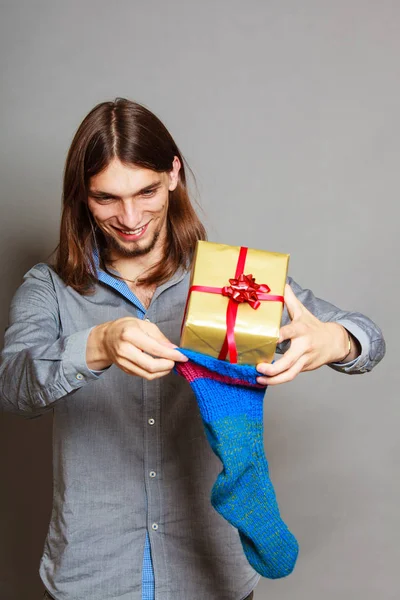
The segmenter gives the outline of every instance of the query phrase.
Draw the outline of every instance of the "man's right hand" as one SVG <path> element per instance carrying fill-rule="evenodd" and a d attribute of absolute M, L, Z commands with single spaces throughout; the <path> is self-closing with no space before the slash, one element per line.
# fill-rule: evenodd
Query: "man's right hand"
<path fill-rule="evenodd" d="M 175 349 L 174 345 L 169 341 L 155 324 L 134 317 L 125 317 L 102 324 L 93 328 L 88 338 L 86 354 L 86 361 L 90 370 L 101 370 L 114 363 L 122 370 L 131 375 L 136 375 L 151 380 L 167 375 L 173 369 L 175 362 L 185 362 L 189 359 Z"/>

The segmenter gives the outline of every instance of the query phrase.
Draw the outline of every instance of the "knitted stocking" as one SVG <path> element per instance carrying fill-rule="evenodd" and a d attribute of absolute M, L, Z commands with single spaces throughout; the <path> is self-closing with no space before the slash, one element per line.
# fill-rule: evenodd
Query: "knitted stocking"
<path fill-rule="evenodd" d="M 246 557 L 255 570 L 265 577 L 276 579 L 292 573 L 298 554 L 298 542 L 281 519 L 274 490 L 269 475 L 268 464 L 264 453 L 263 432 L 263 399 L 266 386 L 258 386 L 256 379 L 258 373 L 254 367 L 229 363 L 195 352 L 179 348 L 190 360 L 186 363 L 176 363 L 175 370 L 188 380 L 196 395 L 207 438 L 214 452 L 221 460 L 223 467 L 212 489 L 211 502 L 214 508 L 238 530 Z"/>

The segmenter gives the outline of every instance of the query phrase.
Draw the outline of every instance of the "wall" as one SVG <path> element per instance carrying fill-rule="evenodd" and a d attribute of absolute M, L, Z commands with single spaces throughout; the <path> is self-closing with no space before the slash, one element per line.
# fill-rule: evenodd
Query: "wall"
<path fill-rule="evenodd" d="M 260 582 L 255 599 L 337 600 L 398 599 L 399 461 L 396 349 L 398 341 L 398 175 L 400 118 L 399 35 L 400 4 L 393 2 L 303 0 L 299 2 L 230 1 L 189 3 L 182 0 L 138 2 L 70 1 L 1 2 L 0 62 L 2 74 L 0 168 L 1 177 L 0 294 L 0 332 L 6 327 L 9 302 L 24 273 L 35 263 L 44 261 L 57 244 L 62 170 L 68 146 L 81 119 L 97 102 L 123 95 L 148 105 L 166 123 L 197 176 L 198 193 L 212 240 L 291 253 L 290 273 L 300 284 L 341 307 L 366 313 L 382 327 L 387 341 L 387 357 L 372 373 L 359 377 L 342 376 L 326 367 L 268 391 L 265 406 L 265 445 L 282 514 L 300 541 L 301 553 L 295 572 L 286 580 Z M 0 420 L 1 481 L 0 514 L 0 597 L 5 600 L 40 599 L 42 589 L 37 571 L 51 508 L 51 415 L 30 421 L 4 414 Z"/>

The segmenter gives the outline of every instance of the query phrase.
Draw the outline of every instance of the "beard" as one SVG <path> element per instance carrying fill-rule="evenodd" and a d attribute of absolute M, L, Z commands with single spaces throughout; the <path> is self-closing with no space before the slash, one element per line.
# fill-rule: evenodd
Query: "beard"
<path fill-rule="evenodd" d="M 119 256 L 126 258 L 132 258 L 149 254 L 154 248 L 160 236 L 160 230 L 155 231 L 151 240 L 145 246 L 141 246 L 136 242 L 127 242 L 126 245 L 120 243 L 116 238 L 102 230 L 101 229 L 106 245 L 106 253 L 109 255 L 111 251 L 117 252 Z"/>

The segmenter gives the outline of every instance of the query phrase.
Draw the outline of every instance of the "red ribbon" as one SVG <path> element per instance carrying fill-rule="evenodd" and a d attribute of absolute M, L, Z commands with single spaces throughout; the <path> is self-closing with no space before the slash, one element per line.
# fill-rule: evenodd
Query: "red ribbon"
<path fill-rule="evenodd" d="M 224 286 L 223 288 L 203 286 L 191 286 L 189 290 L 188 301 L 192 291 L 199 291 L 208 293 L 221 294 L 229 298 L 226 317 L 227 329 L 226 335 L 218 358 L 224 361 L 229 353 L 231 363 L 237 363 L 237 349 L 234 335 L 234 331 L 239 303 L 247 302 L 255 311 L 259 307 L 262 301 L 279 301 L 284 303 L 284 297 L 282 296 L 267 294 L 270 290 L 269 286 L 265 284 L 257 284 L 251 274 L 244 276 L 244 270 L 247 254 L 248 247 L 241 247 L 236 268 L 235 278 L 229 279 L 230 286 Z"/>

